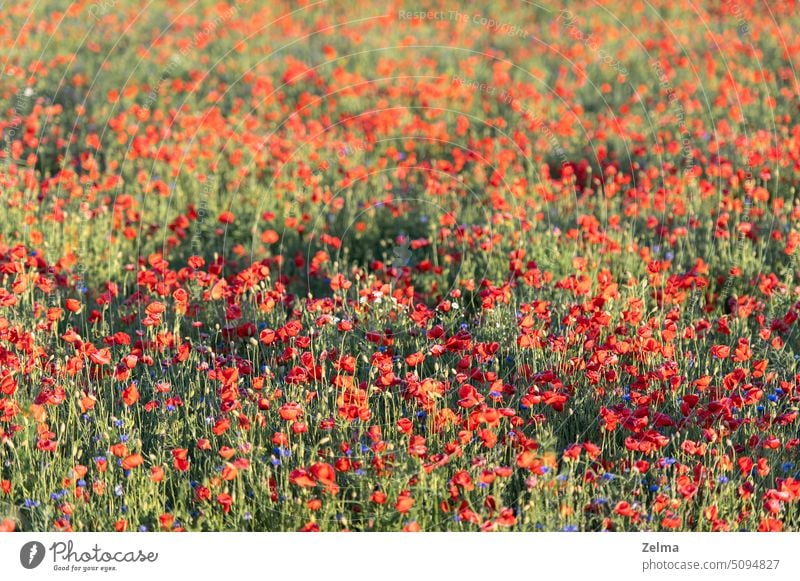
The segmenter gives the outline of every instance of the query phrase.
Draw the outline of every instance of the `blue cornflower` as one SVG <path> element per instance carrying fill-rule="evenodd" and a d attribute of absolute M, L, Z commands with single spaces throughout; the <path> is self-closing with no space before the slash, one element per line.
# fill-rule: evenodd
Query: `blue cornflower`
<path fill-rule="evenodd" d="M 570 524 L 565 526 L 561 529 L 565 532 L 576 532 L 578 531 L 578 527 L 576 525 Z"/>

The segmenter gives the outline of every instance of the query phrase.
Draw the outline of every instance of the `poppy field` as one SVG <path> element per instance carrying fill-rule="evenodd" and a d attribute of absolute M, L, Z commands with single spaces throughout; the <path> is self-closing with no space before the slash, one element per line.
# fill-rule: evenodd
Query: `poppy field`
<path fill-rule="evenodd" d="M 800 104 L 797 74 L 800 16 L 796 1 L 479 2 L 257 2 L 253 0 L 18 1 L 2 7 L 0 104 L 0 531 L 800 531 Z"/>

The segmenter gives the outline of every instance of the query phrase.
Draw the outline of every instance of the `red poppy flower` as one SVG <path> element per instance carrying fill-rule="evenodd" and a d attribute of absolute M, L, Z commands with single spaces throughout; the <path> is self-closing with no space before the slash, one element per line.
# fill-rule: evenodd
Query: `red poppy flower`
<path fill-rule="evenodd" d="M 140 395 L 138 390 L 135 384 L 132 384 L 123 390 L 122 395 L 123 402 L 128 406 L 132 406 L 139 401 Z"/>
<path fill-rule="evenodd" d="M 139 454 L 132 454 L 125 457 L 122 461 L 122 468 L 126 470 L 130 470 L 137 467 L 141 465 L 144 461 L 143 457 Z"/>
<path fill-rule="evenodd" d="M 411 497 L 409 492 L 405 491 L 398 498 L 395 505 L 396 510 L 401 514 L 405 514 L 409 512 L 414 505 L 416 501 Z"/>
<path fill-rule="evenodd" d="M 181 471 L 186 471 L 189 469 L 188 450 L 186 449 L 179 448 L 172 450 L 173 461 L 173 465 L 176 470 Z"/>
<path fill-rule="evenodd" d="M 224 514 L 226 514 L 230 512 L 233 503 L 233 499 L 231 495 L 227 493 L 221 493 L 217 495 L 217 501 L 221 506 Z"/>
<path fill-rule="evenodd" d="M 290 482 L 298 486 L 305 487 L 312 487 L 316 486 L 316 482 L 312 476 L 305 470 L 301 469 L 296 469 L 291 472 L 290 477 Z"/>

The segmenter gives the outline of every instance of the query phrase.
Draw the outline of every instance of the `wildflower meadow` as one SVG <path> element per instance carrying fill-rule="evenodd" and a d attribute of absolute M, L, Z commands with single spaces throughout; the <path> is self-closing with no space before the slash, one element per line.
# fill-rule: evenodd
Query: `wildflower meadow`
<path fill-rule="evenodd" d="M 800 531 L 800 279 L 800 60 L 800 11 L 795 0 L 482 2 L 179 0 L 17 0 L 3 4 L 0 30 L 0 530 L 24 531 Z"/>

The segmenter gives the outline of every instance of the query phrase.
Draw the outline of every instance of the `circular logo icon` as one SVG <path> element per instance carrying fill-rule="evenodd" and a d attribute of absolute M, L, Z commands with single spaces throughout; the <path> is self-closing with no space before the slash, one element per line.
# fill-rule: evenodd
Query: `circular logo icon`
<path fill-rule="evenodd" d="M 20 551 L 20 561 L 23 567 L 27 569 L 33 569 L 39 566 L 44 559 L 46 551 L 44 545 L 37 541 L 30 541 L 23 545 Z"/>

